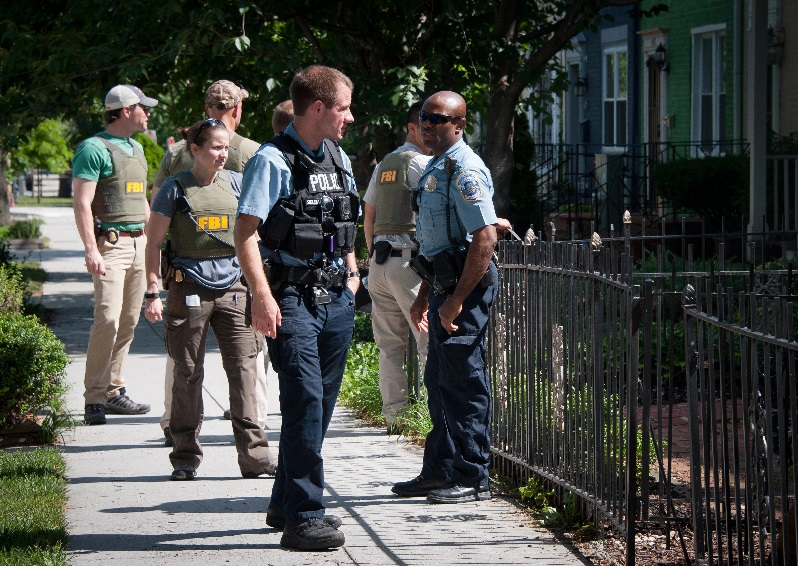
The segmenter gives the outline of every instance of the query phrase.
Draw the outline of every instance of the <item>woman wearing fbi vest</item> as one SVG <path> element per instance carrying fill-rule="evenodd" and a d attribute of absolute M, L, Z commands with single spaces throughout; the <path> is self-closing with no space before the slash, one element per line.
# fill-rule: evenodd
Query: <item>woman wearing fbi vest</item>
<path fill-rule="evenodd" d="M 164 309 L 158 291 L 158 277 L 162 243 L 168 230 L 171 241 L 172 259 L 164 284 L 169 286 L 164 332 L 166 347 L 175 364 L 170 428 L 174 443 L 170 458 L 173 469 L 171 480 L 193 480 L 204 453 L 198 439 L 203 417 L 202 385 L 204 357 L 208 326 L 213 327 L 229 382 L 230 410 L 239 465 L 243 478 L 275 473 L 276 460 L 270 452 L 264 431 L 258 424 L 255 403 L 256 357 L 259 347 L 255 331 L 245 323 L 247 292 L 241 281 L 241 272 L 233 247 L 233 230 L 241 184 L 241 174 L 222 169 L 228 157 L 229 134 L 223 122 L 211 118 L 194 124 L 182 132 L 193 159 L 193 167 L 167 179 L 155 197 L 147 230 L 149 238 L 146 250 L 147 287 L 145 316 L 151 322 L 161 321 Z"/>

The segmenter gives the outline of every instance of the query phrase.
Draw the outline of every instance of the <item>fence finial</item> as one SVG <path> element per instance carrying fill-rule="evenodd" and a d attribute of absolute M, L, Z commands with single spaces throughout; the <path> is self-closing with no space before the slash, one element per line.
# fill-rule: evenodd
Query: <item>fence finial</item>
<path fill-rule="evenodd" d="M 525 245 L 530 245 L 538 239 L 534 231 L 533 224 L 531 224 L 525 234 L 523 241 Z"/>
<path fill-rule="evenodd" d="M 547 222 L 544 226 L 545 230 L 548 240 L 552 241 L 555 239 L 556 229 L 554 222 Z"/>
<path fill-rule="evenodd" d="M 626 209 L 623 215 L 623 223 L 626 225 L 631 224 L 632 221 L 630 211 Z"/>
<path fill-rule="evenodd" d="M 695 308 L 697 299 L 696 294 L 696 290 L 691 284 L 687 284 L 683 290 L 682 295 L 682 304 L 683 308 Z"/>
<path fill-rule="evenodd" d="M 594 250 L 597 250 L 601 248 L 602 244 L 602 240 L 600 236 L 597 232 L 594 232 L 591 239 L 591 245 Z"/>

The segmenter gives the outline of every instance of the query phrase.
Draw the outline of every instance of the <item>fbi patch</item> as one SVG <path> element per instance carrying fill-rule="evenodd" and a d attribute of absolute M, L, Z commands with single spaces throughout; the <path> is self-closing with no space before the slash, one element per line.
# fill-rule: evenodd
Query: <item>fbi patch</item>
<path fill-rule="evenodd" d="M 469 202 L 473 202 L 479 199 L 482 193 L 482 188 L 477 174 L 473 171 L 464 171 L 456 178 L 456 184 L 464 199 Z"/>
<path fill-rule="evenodd" d="M 196 217 L 197 231 L 216 231 L 227 230 L 229 224 L 227 215 L 204 215 Z"/>

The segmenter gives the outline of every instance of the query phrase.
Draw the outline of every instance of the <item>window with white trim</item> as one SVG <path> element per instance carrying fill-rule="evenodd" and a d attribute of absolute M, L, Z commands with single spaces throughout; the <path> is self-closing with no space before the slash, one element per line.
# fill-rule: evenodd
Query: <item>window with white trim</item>
<path fill-rule="evenodd" d="M 624 146 L 627 141 L 627 108 L 628 86 L 628 53 L 626 45 L 604 49 L 603 77 L 603 146 Z"/>
<path fill-rule="evenodd" d="M 693 85 L 692 101 L 693 117 L 692 124 L 694 140 L 698 141 L 702 153 L 706 155 L 721 155 L 724 151 L 724 142 L 726 138 L 726 96 L 724 80 L 725 28 L 693 33 Z"/>

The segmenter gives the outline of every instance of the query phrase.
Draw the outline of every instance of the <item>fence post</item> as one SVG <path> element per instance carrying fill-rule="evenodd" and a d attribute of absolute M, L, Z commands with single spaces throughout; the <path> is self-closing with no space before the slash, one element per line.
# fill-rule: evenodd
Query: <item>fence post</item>
<path fill-rule="evenodd" d="M 702 557 L 706 553 L 704 533 L 703 500 L 702 496 L 700 451 L 698 381 L 698 357 L 695 325 L 687 312 L 695 309 L 697 305 L 696 289 L 688 283 L 683 290 L 682 297 L 682 303 L 684 314 L 685 352 L 687 358 L 688 422 L 690 436 L 690 476 L 695 554 L 696 558 Z"/>

